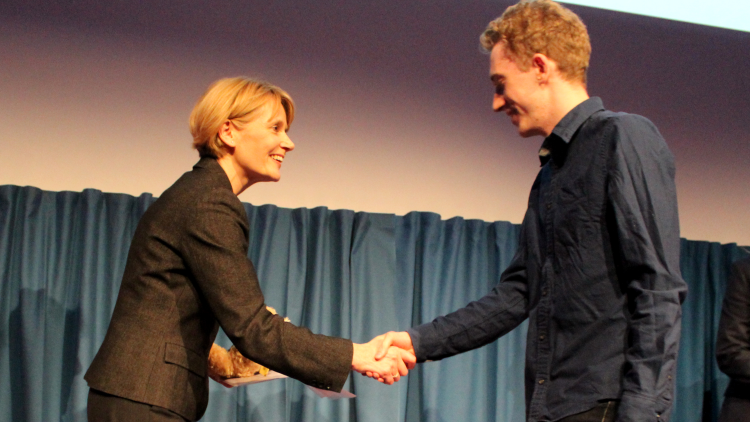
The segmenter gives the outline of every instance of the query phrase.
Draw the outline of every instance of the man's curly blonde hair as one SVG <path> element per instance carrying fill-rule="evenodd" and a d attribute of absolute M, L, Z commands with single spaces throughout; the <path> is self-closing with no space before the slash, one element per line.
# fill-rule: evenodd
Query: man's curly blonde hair
<path fill-rule="evenodd" d="M 522 71 L 528 70 L 534 54 L 539 53 L 545 55 L 556 63 L 561 74 L 567 80 L 580 82 L 585 85 L 591 50 L 590 40 L 585 25 L 575 13 L 551 0 L 522 0 L 518 4 L 508 7 L 500 17 L 492 21 L 480 37 L 481 46 L 489 53 L 497 43 L 503 43 L 508 54 Z"/>

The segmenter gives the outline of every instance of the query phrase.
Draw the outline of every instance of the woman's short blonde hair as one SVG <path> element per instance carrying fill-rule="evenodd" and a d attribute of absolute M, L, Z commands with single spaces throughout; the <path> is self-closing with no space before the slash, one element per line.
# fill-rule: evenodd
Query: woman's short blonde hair
<path fill-rule="evenodd" d="M 503 15 L 491 22 L 481 36 L 480 41 L 484 49 L 489 52 L 498 43 L 504 43 L 507 52 L 521 70 L 528 70 L 534 54 L 539 53 L 545 55 L 556 63 L 561 74 L 567 81 L 577 81 L 586 84 L 586 77 L 591 51 L 590 40 L 585 25 L 575 13 L 551 0 L 522 0 L 518 4 L 508 7 Z"/>
<path fill-rule="evenodd" d="M 280 88 L 269 83 L 245 77 L 234 77 L 217 80 L 213 83 L 198 101 L 192 110 L 189 120 L 190 131 L 193 137 L 193 146 L 199 153 L 201 157 L 208 156 L 221 157 L 226 153 L 222 142 L 219 138 L 219 130 L 225 122 L 229 121 L 239 127 L 251 121 L 254 113 L 265 105 L 269 103 L 276 107 L 283 107 L 287 120 L 287 128 L 291 125 L 294 118 L 294 103 L 290 95 Z"/>

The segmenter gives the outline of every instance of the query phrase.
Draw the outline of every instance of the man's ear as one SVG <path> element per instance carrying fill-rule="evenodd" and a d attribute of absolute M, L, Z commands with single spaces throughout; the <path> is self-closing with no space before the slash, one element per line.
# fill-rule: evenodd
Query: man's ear
<path fill-rule="evenodd" d="M 236 146 L 235 127 L 231 122 L 227 120 L 221 126 L 217 135 L 224 145 L 234 148 Z"/>
<path fill-rule="evenodd" d="M 551 61 L 548 57 L 539 53 L 533 55 L 531 61 L 532 69 L 536 74 L 536 79 L 541 83 L 539 84 L 546 83 L 550 79 L 551 73 L 555 67 L 555 63 Z"/>

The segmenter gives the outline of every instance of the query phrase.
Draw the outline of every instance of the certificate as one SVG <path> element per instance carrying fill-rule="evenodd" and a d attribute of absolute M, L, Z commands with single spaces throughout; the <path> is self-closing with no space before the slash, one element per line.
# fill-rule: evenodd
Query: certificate
<path fill-rule="evenodd" d="M 260 383 L 280 379 L 287 378 L 287 376 L 274 371 L 269 371 L 267 375 L 258 374 L 248 377 L 222 379 L 223 382 L 231 387 L 236 387 Z M 349 398 L 353 398 L 357 396 L 347 390 L 343 390 L 339 393 L 328 390 L 320 389 L 306 385 L 310 389 L 319 397 L 332 399 Z"/>

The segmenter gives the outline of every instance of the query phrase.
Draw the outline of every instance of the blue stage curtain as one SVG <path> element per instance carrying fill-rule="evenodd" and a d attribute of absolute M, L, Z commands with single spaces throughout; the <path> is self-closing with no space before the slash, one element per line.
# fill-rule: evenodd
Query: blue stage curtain
<path fill-rule="evenodd" d="M 416 212 L 401 216 L 325 209 L 289 209 L 245 204 L 251 228 L 249 256 L 256 265 L 267 303 L 294 322 L 315 332 L 365 341 L 388 330 L 402 330 L 458 308 L 490 291 L 515 251 L 519 228 L 515 224 L 455 218 L 443 221 L 437 214 Z M 0 186 L 0 360 L 0 422 L 86 421 L 87 386 L 82 377 L 103 339 L 115 303 L 130 241 L 140 216 L 155 199 L 147 193 L 139 197 L 88 190 L 81 192 L 47 192 L 32 187 Z M 398 385 L 388 387 L 353 373 L 345 387 L 359 396 L 353 400 L 322 400 L 296 380 L 287 379 L 227 390 L 213 381 L 206 421 L 435 421 L 520 421 L 524 414 L 523 370 L 526 324 L 488 346 L 444 361 L 422 364 Z M 729 265 L 745 253 L 735 245 L 682 241 L 682 270 L 690 290 L 684 309 L 682 340 L 677 379 L 678 389 L 673 421 L 686 422 L 716 419 L 727 379 L 718 370 L 713 356 L 716 328 Z M 221 331 L 216 342 L 229 348 L 229 341 Z"/>

